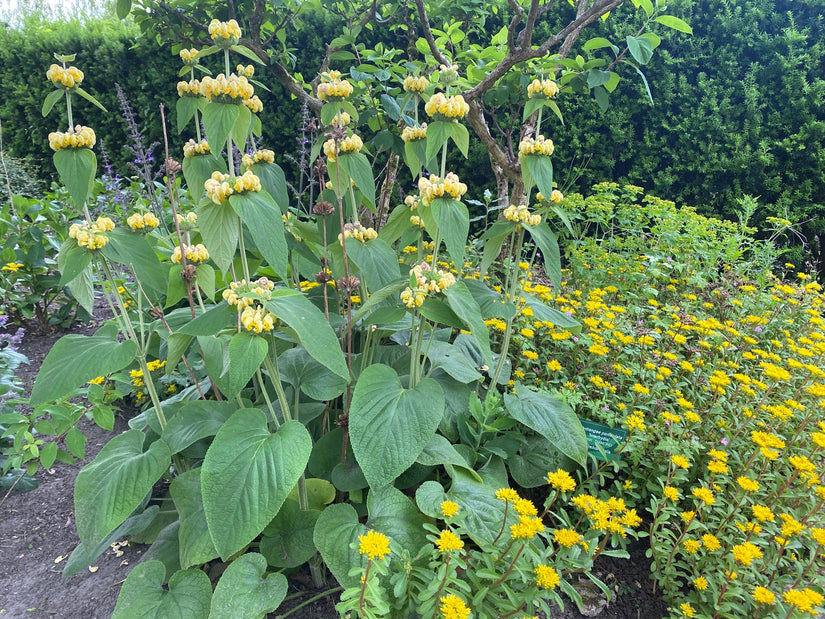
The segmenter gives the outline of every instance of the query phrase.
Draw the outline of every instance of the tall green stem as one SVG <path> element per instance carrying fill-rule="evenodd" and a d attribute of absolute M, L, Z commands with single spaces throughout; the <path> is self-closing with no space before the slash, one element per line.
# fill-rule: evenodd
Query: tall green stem
<path fill-rule="evenodd" d="M 509 267 L 507 292 L 510 302 L 513 302 L 518 281 L 518 260 L 516 260 L 514 254 L 516 247 L 521 248 L 524 234 L 524 229 L 520 227 L 518 231 L 511 238 L 511 243 L 509 257 L 511 262 Z M 511 339 L 513 323 L 515 316 L 511 316 L 507 321 L 503 340 L 499 358 L 492 379 L 492 388 L 495 388 L 497 384 L 507 358 L 510 340 Z"/>
<path fill-rule="evenodd" d="M 285 421 L 292 420 L 291 410 L 281 383 L 280 376 L 277 366 L 277 353 L 275 352 L 271 355 L 267 355 L 264 360 L 267 370 L 270 374 L 282 411 L 283 416 Z"/>
<path fill-rule="evenodd" d="M 74 127 L 73 118 L 71 98 L 71 94 L 69 90 L 65 90 L 67 106 L 68 125 L 70 131 Z"/>

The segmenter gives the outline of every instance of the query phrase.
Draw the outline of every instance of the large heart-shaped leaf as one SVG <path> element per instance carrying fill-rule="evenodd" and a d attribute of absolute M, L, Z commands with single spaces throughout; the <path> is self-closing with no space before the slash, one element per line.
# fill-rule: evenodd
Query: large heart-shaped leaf
<path fill-rule="evenodd" d="M 80 247 L 75 239 L 67 238 L 61 245 L 58 256 L 58 269 L 60 270 L 61 276 L 59 285 L 62 286 L 67 284 L 79 276 L 82 271 L 86 269 L 91 262 L 92 258 L 92 253 L 86 248 Z"/>
<path fill-rule="evenodd" d="M 116 229 L 107 233 L 110 242 L 100 251 L 109 259 L 131 268 L 140 282 L 143 290 L 154 301 L 167 292 L 170 265 L 160 261 L 152 247 L 148 244 L 145 236 L 123 229 Z"/>
<path fill-rule="evenodd" d="M 83 207 L 94 185 L 97 166 L 96 157 L 93 151 L 87 148 L 63 149 L 56 151 L 53 158 L 54 164 L 73 201 L 79 209 Z"/>
<path fill-rule="evenodd" d="M 199 97 L 192 97 L 187 96 L 183 97 L 180 97 L 176 103 L 176 107 L 177 125 L 178 133 L 182 133 L 182 132 L 192 119 L 198 109 Z"/>
<path fill-rule="evenodd" d="M 362 281 L 366 284 L 367 289 L 371 294 L 400 279 L 401 275 L 399 266 L 397 253 L 384 241 L 379 238 L 363 243 L 352 241 L 347 243 L 347 251 L 349 259 L 358 267 Z"/>
<path fill-rule="evenodd" d="M 558 397 L 549 392 L 535 391 L 522 385 L 516 385 L 516 394 L 505 393 L 504 402 L 506 409 L 512 417 L 546 438 L 552 445 L 565 455 L 583 466 L 587 456 L 587 439 L 581 423 L 571 407 Z"/>
<path fill-rule="evenodd" d="M 437 225 L 443 236 L 449 255 L 455 266 L 459 270 L 463 267 L 465 250 L 469 228 L 469 212 L 466 206 L 460 200 L 437 198 L 431 202 L 431 211 Z"/>
<path fill-rule="evenodd" d="M 266 576 L 267 562 L 261 554 L 249 553 L 238 558 L 226 569 L 219 582 L 212 597 L 210 619 L 258 619 L 277 609 L 286 596 L 288 585 L 286 577 L 280 573 L 273 573 Z"/>
<path fill-rule="evenodd" d="M 336 504 L 330 506 L 322 512 L 316 523 L 314 534 L 315 544 L 325 563 L 340 585 L 346 587 L 359 586 L 360 577 L 356 574 L 350 574 L 350 570 L 356 567 L 363 566 L 357 545 L 358 536 L 366 534 L 366 527 L 359 523 L 357 511 L 350 504 Z M 352 544 L 356 545 L 353 549 Z"/>
<path fill-rule="evenodd" d="M 212 102 L 206 104 L 203 114 L 203 121 L 209 143 L 214 153 L 218 153 L 223 149 L 232 130 L 240 114 L 240 106 L 235 104 Z"/>
<path fill-rule="evenodd" d="M 107 443 L 94 460 L 78 474 L 75 485 L 74 499 L 77 531 L 81 541 L 90 546 L 104 539 L 110 532 L 123 523 L 140 504 L 161 476 L 168 470 L 171 459 L 169 448 L 163 440 L 156 440 L 144 451 L 144 434 L 138 430 L 130 430 L 115 437 Z"/>
<path fill-rule="evenodd" d="M 339 156 L 338 160 L 342 169 L 352 180 L 367 200 L 369 206 L 374 210 L 375 206 L 375 195 L 376 191 L 372 168 L 368 160 L 364 154 L 360 153 L 346 153 Z"/>
<path fill-rule="evenodd" d="M 167 568 L 159 561 L 147 561 L 136 566 L 130 573 L 121 589 L 112 619 L 199 619 L 208 617 L 212 593 L 209 577 L 203 571 L 196 569 L 181 570 L 172 575 L 169 581 L 168 590 L 163 587 Z"/>
<path fill-rule="evenodd" d="M 320 310 L 302 294 L 275 296 L 266 303 L 266 308 L 292 329 L 300 343 L 313 358 L 336 374 L 349 380 L 349 371 L 336 334 Z"/>
<path fill-rule="evenodd" d="M 281 212 L 269 194 L 262 191 L 230 196 L 229 201 L 235 211 L 248 228 L 257 247 L 263 257 L 274 271 L 284 279 L 287 274 L 288 251 L 284 233 L 283 222 Z"/>
<path fill-rule="evenodd" d="M 376 363 L 367 367 L 360 375 L 354 391 L 350 410 L 349 427 L 354 453 L 371 487 L 376 488 L 389 484 L 413 463 L 435 433 L 444 411 L 445 401 L 441 387 L 433 379 L 424 379 L 412 390 L 404 389 L 395 370 L 388 366 Z"/>
<path fill-rule="evenodd" d="M 163 439 L 168 445 L 172 453 L 178 453 L 196 441 L 209 436 L 214 436 L 226 421 L 237 409 L 237 404 L 233 402 L 209 400 L 197 400 L 185 404 L 169 421 L 163 432 Z"/>
<path fill-rule="evenodd" d="M 465 323 L 470 330 L 472 337 L 480 348 L 483 358 L 488 365 L 492 365 L 492 355 L 487 327 L 484 322 L 479 304 L 463 280 L 459 280 L 452 286 L 445 291 L 448 305 Z"/>
<path fill-rule="evenodd" d="M 298 421 L 285 422 L 274 435 L 268 430 L 266 414 L 256 409 L 239 409 L 219 430 L 205 456 L 201 478 L 204 506 L 209 530 L 218 553 L 225 559 L 240 550 L 255 538 L 274 517 L 305 468 L 312 449 L 312 439 L 304 426 Z"/>
<path fill-rule="evenodd" d="M 222 158 L 212 152 L 204 155 L 196 155 L 192 157 L 184 157 L 182 164 L 182 171 L 187 184 L 187 187 L 193 200 L 196 201 L 202 197 L 205 191 L 204 182 L 210 178 L 214 171 L 218 171 L 222 173 L 226 173 L 226 163 Z"/>
<path fill-rule="evenodd" d="M 479 472 L 483 481 L 481 482 L 464 468 L 455 468 L 453 475 L 453 483 L 448 494 L 449 499 L 458 503 L 466 529 L 473 540 L 481 544 L 489 544 L 498 534 L 501 529 L 504 516 L 504 504 L 495 497 L 495 490 L 507 486 L 507 475 L 502 461 L 495 457 L 488 466 Z M 508 523 L 513 522 L 518 518 L 509 510 Z"/>
<path fill-rule="evenodd" d="M 252 166 L 252 170 L 259 178 L 263 187 L 272 197 L 283 214 L 287 214 L 289 210 L 289 199 L 284 171 L 278 164 L 274 163 L 259 162 Z"/>
<path fill-rule="evenodd" d="M 550 279 L 555 290 L 559 290 L 561 281 L 561 265 L 560 252 L 557 240 L 555 236 L 546 223 L 542 222 L 540 225 L 536 226 L 525 225 L 533 240 L 541 251 L 544 261 L 544 268 L 547 275 Z"/>
<path fill-rule="evenodd" d="M 255 373 L 268 353 L 268 344 L 265 338 L 246 332 L 240 332 L 232 336 L 228 348 L 228 362 L 225 373 L 225 385 L 222 390 L 228 398 L 233 398 L 240 393 Z"/>
<path fill-rule="evenodd" d="M 522 173 L 524 178 L 525 186 L 530 186 L 534 183 L 543 195 L 549 197 L 552 193 L 553 168 L 551 159 L 543 155 L 527 155 L 519 158 L 522 165 Z"/>
<path fill-rule="evenodd" d="M 229 203 L 217 204 L 211 201 L 200 203 L 197 210 L 199 228 L 205 246 L 209 252 L 211 258 L 221 271 L 227 271 L 230 267 L 237 248 L 239 237 L 239 230 L 238 217 Z"/>
<path fill-rule="evenodd" d="M 76 389 L 95 377 L 108 375 L 122 369 L 134 361 L 137 350 L 136 343 L 130 340 L 119 342 L 114 338 L 103 335 L 84 336 L 77 334 L 71 334 L 63 337 L 55 343 L 44 360 L 32 390 L 30 405 L 34 407 L 69 395 Z"/>
<path fill-rule="evenodd" d="M 281 354 L 278 359 L 279 372 L 282 379 L 311 398 L 321 402 L 331 400 L 342 394 L 346 387 L 347 381 L 322 365 L 311 357 L 303 347 L 294 347 Z"/>
<path fill-rule="evenodd" d="M 180 517 L 180 525 L 178 533 L 179 541 L 180 566 L 184 569 L 201 564 L 218 557 L 209 532 L 204 511 L 201 489 L 201 469 L 197 468 L 182 473 L 173 480 L 170 486 L 170 493 Z"/>
<path fill-rule="evenodd" d="M 398 545 L 396 549 L 404 548 L 411 556 L 415 556 L 423 545 L 427 543 L 426 532 L 423 528 L 424 517 L 411 499 L 406 496 L 399 490 L 391 485 L 383 488 L 370 490 L 368 501 L 368 510 L 369 514 L 368 527 L 377 530 L 391 538 Z"/>
<path fill-rule="evenodd" d="M 280 568 L 292 568 L 300 566 L 311 558 L 316 552 L 313 536 L 315 524 L 321 512 L 317 509 L 301 510 L 297 500 L 287 499 L 278 514 L 266 528 L 260 542 L 260 551 L 266 558 L 269 565 Z"/>

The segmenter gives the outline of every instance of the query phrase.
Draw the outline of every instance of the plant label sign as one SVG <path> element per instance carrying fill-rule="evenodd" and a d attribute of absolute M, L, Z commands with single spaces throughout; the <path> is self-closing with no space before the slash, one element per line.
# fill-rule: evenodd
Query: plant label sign
<path fill-rule="evenodd" d="M 588 447 L 588 453 L 598 460 L 607 461 L 614 458 L 618 446 L 624 442 L 628 434 L 627 430 L 620 428 L 612 428 L 606 425 L 587 420 L 580 420 L 585 431 Z"/>

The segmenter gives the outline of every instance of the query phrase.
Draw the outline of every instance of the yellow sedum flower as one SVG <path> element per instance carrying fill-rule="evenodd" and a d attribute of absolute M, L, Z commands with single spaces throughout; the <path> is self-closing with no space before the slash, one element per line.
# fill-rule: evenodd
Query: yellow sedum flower
<path fill-rule="evenodd" d="M 753 597 L 755 602 L 759 604 L 766 604 L 770 605 L 775 603 L 775 595 L 771 591 L 766 588 L 761 586 L 757 586 L 753 592 Z"/>
<path fill-rule="evenodd" d="M 574 491 L 576 487 L 576 482 L 570 475 L 568 472 L 562 469 L 558 469 L 554 472 L 547 472 L 547 482 L 551 487 L 562 492 Z"/>
<path fill-rule="evenodd" d="M 452 501 L 445 501 L 440 504 L 440 508 L 445 518 L 451 518 L 455 516 L 459 510 L 459 505 Z"/>
<path fill-rule="evenodd" d="M 538 564 L 534 571 L 537 580 L 537 584 L 540 588 L 553 590 L 560 584 L 560 577 L 557 571 L 552 567 L 540 564 Z"/>
<path fill-rule="evenodd" d="M 375 531 L 369 531 L 364 535 L 358 536 L 359 542 L 359 553 L 367 556 L 369 560 L 374 560 L 375 558 L 382 559 L 391 552 L 390 548 L 389 539 L 382 533 Z"/>
<path fill-rule="evenodd" d="M 435 540 L 435 545 L 441 553 L 446 553 L 463 549 L 464 544 L 458 536 L 451 529 L 446 529 L 441 532 L 438 538 Z"/>
<path fill-rule="evenodd" d="M 442 615 L 443 619 L 467 619 L 471 611 L 461 599 L 461 598 L 451 594 L 440 598 L 441 605 L 439 609 Z"/>

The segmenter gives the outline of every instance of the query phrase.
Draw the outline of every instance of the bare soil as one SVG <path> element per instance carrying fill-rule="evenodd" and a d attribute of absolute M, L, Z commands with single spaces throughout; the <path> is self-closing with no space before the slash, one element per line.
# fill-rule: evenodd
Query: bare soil
<path fill-rule="evenodd" d="M 114 432 L 107 432 L 85 418 L 79 427 L 88 438 L 85 461 L 71 466 L 57 462 L 50 470 L 38 473 L 39 487 L 29 492 L 11 494 L 0 507 L 0 617 L 35 619 L 101 619 L 110 617 L 114 609 L 121 584 L 148 547 L 141 545 L 125 545 L 108 549 L 87 572 L 68 577 L 61 575 L 65 561 L 79 542 L 75 527 L 73 508 L 73 491 L 75 478 L 84 464 L 90 461 L 114 435 L 128 429 L 128 419 L 122 414 L 116 417 Z M 586 615 L 580 614 L 571 602 L 553 617 L 568 619 L 597 616 L 603 619 L 658 619 L 668 614 L 663 600 L 653 592 L 649 562 L 644 556 L 644 545 L 632 547 L 632 560 L 605 558 L 597 563 L 596 573 L 610 588 L 613 594 L 609 604 L 590 603 Z M 106 317 L 105 308 L 99 307 L 94 314 L 100 318 L 90 323 L 74 325 L 71 330 L 59 333 L 41 333 L 29 324 L 19 351 L 28 357 L 30 364 L 20 368 L 18 374 L 28 394 L 43 360 L 55 341 L 68 332 L 92 334 Z M 289 600 L 271 618 L 276 618 L 322 593 L 313 589 L 306 574 L 298 573 L 290 576 Z M 334 607 L 336 595 L 327 595 L 298 609 L 289 616 L 298 619 L 333 619 L 339 616 Z"/>

